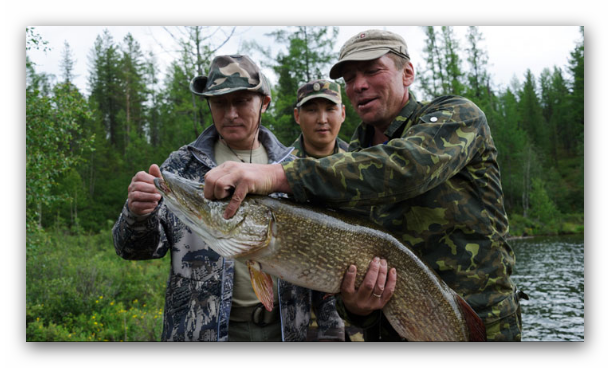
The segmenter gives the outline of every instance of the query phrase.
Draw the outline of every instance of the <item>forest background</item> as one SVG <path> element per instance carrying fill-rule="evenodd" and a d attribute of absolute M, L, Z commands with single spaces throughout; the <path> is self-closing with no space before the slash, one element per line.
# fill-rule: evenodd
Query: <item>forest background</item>
<path fill-rule="evenodd" d="M 188 90 L 190 79 L 197 74 L 205 74 L 217 48 L 208 42 L 218 27 L 185 27 L 173 38 L 182 51 L 163 76 L 153 56 L 145 54 L 137 40 L 130 35 L 121 40 L 114 40 L 108 31 L 100 34 L 91 49 L 87 94 L 74 85 L 74 62 L 69 44 L 64 45 L 61 76 L 54 77 L 38 71 L 27 55 L 28 50 L 49 47 L 34 27 L 26 30 L 26 146 L 27 340 L 156 340 L 159 335 L 164 283 L 167 276 L 167 259 L 144 263 L 121 261 L 113 252 L 109 231 L 126 200 L 127 187 L 136 171 L 147 170 L 151 163 L 162 163 L 171 151 L 194 140 L 212 121 L 205 101 L 194 97 Z M 417 99 L 424 100 L 447 94 L 457 94 L 470 98 L 485 112 L 499 153 L 498 157 L 512 236 L 584 232 L 584 29 L 572 52 L 566 56 L 567 64 L 546 68 L 538 76 L 527 70 L 523 81 L 497 88 L 488 71 L 486 50 L 480 46 L 484 36 L 477 27 L 470 27 L 464 39 L 458 39 L 451 27 L 423 27 L 427 43 L 423 51 L 425 63 L 412 90 Z M 336 27 L 284 27 L 268 35 L 283 49 L 275 56 L 261 45 L 251 41 L 245 49 L 259 56 L 255 59 L 275 72 L 272 107 L 263 116 L 263 124 L 274 132 L 285 145 L 290 145 L 300 132 L 291 114 L 298 86 L 308 80 L 327 77 L 327 71 L 337 56 L 333 49 L 337 31 Z M 339 134 L 348 141 L 359 120 L 345 95 L 347 118 Z"/>

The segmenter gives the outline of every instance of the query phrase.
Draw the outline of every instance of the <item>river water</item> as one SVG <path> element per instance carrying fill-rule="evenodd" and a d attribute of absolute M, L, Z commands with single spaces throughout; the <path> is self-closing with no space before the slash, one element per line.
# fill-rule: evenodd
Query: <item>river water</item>
<path fill-rule="evenodd" d="M 529 300 L 521 300 L 523 324 L 522 341 L 584 341 L 584 235 L 552 237 L 537 237 L 525 239 L 512 239 L 510 243 L 516 255 L 516 266 L 512 277 L 518 288 L 523 291 L 529 296 Z"/>

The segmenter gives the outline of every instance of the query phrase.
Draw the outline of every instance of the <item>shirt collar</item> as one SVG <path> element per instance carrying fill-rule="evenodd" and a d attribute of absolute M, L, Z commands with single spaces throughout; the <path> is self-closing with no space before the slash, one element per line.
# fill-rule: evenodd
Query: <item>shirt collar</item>
<path fill-rule="evenodd" d="M 401 110 L 398 115 L 386 130 L 384 133 L 387 136 L 391 139 L 401 135 L 404 130 L 403 128 L 405 124 L 409 119 L 418 106 L 417 102 L 412 93 L 407 103 Z"/>

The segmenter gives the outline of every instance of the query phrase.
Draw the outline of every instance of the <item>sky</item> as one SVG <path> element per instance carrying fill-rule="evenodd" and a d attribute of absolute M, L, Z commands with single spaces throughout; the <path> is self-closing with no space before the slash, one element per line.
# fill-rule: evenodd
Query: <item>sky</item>
<path fill-rule="evenodd" d="M 473 360 L 498 367 L 531 366 L 575 367 L 592 365 L 607 360 L 609 319 L 606 310 L 609 304 L 607 286 L 607 261 L 610 257 L 605 230 L 610 193 L 606 189 L 608 120 L 607 115 L 608 56 L 610 4 L 603 0 L 516 0 L 506 1 L 472 0 L 452 1 L 362 0 L 336 1 L 324 0 L 292 1 L 282 0 L 251 1 L 177 0 L 108 0 L 91 2 L 79 0 L 28 0 L 17 2 L 4 2 L 0 18 L 2 50 L 0 98 L 3 114 L 0 146 L 3 154 L 3 203 L 8 204 L 3 219 L 5 262 L 2 269 L 3 291 L 2 315 L 7 317 L 2 338 L 6 361 L 51 367 L 166 366 L 174 364 L 220 365 L 228 362 L 253 366 L 277 367 L 348 366 L 361 367 L 406 364 L 416 366 L 433 364 L 437 366 L 470 367 Z M 525 40 L 516 36 L 514 29 L 500 38 L 485 28 L 500 26 L 585 26 L 587 54 L 586 61 L 585 198 L 587 250 L 585 259 L 587 283 L 587 323 L 586 343 L 543 343 L 475 345 L 459 344 L 357 344 L 325 344 L 259 345 L 214 344 L 210 345 L 118 344 L 43 344 L 25 343 L 24 317 L 25 233 L 25 96 L 22 91 L 25 76 L 24 33 L 27 26 L 107 26 L 188 25 L 192 24 L 257 26 L 280 25 L 340 25 L 356 27 L 346 37 L 359 31 L 362 25 L 480 25 L 488 41 L 488 50 L 493 68 L 509 66 L 508 77 L 500 76 L 500 70 L 491 69 L 496 81 L 522 76 L 522 61 L 536 76 L 540 73 L 532 64 L 558 48 L 566 48 L 540 67 L 564 66 L 578 36 L 577 30 L 566 36 L 553 31 L 542 34 L 538 41 L 524 46 Z M 92 46 L 96 31 L 78 47 L 73 35 L 59 35 L 57 48 L 61 51 L 66 38 L 73 49 L 84 47 L 87 52 Z M 399 32 L 406 38 L 414 57 L 422 48 L 415 43 L 425 38 L 422 34 L 413 38 L 408 32 Z M 136 39 L 146 51 L 151 43 L 134 33 Z M 86 67 L 87 56 L 76 55 L 77 65 Z M 39 64 L 54 65 L 50 57 Z M 254 35 L 255 30 L 250 29 L 244 35 Z"/>
<path fill-rule="evenodd" d="M 581 38 L 579 26 L 479 26 L 484 38 L 481 48 L 488 52 L 488 70 L 496 87 L 507 87 L 515 77 L 522 82 L 528 68 L 537 78 L 545 67 L 551 69 L 556 66 L 567 72 L 568 59 L 576 44 Z M 170 62 L 178 58 L 177 45 L 169 33 L 179 34 L 179 26 L 34 26 L 36 32 L 48 43 L 49 51 L 31 50 L 27 54 L 36 64 L 36 71 L 54 74 L 57 78 L 62 79 L 61 63 L 66 41 L 69 45 L 75 64 L 75 83 L 80 90 L 87 94 L 89 90 L 87 82 L 90 69 L 90 55 L 96 38 L 108 30 L 117 44 L 121 44 L 125 36 L 129 33 L 139 42 L 144 55 L 152 51 L 159 63 L 161 73 L 164 75 Z M 334 51 L 338 54 L 341 46 L 350 37 L 363 30 L 375 28 L 388 30 L 398 33 L 406 40 L 416 73 L 425 70 L 424 51 L 426 36 L 421 26 L 395 26 L 383 25 L 340 26 L 338 36 L 335 41 Z M 271 49 L 274 54 L 281 50 L 286 50 L 286 46 L 275 44 L 272 37 L 265 35 L 280 27 L 273 26 L 236 26 L 234 35 L 216 54 L 244 53 L 244 43 L 254 40 L 266 48 Z M 454 33 L 464 50 L 467 46 L 466 41 L 467 26 L 453 26 Z M 232 27 L 223 26 L 213 41 L 218 45 L 224 40 L 223 33 L 229 34 Z M 272 70 L 264 70 L 274 84 L 278 80 Z M 263 57 L 255 52 L 250 54 L 259 64 Z M 462 54 L 462 69 L 467 70 L 466 55 Z M 290 31 L 296 30 L 290 27 L 281 27 Z"/>

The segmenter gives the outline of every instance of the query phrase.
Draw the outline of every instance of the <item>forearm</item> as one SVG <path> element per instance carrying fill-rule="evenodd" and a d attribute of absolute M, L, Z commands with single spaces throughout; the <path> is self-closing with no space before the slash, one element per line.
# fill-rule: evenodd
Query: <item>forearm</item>
<path fill-rule="evenodd" d="M 433 136 L 430 127 L 413 127 L 405 138 L 395 139 L 384 145 L 378 145 L 359 151 L 330 156 L 319 160 L 309 159 L 301 159 L 283 164 L 285 175 L 295 197 L 298 201 L 320 200 L 335 206 L 346 207 L 369 206 L 384 203 L 402 201 L 424 193 L 457 173 L 465 167 L 481 145 L 476 127 L 469 127 L 465 124 L 451 123 L 435 129 L 433 133 L 446 137 L 460 136 L 459 141 L 455 143 Z"/>
<path fill-rule="evenodd" d="M 116 253 L 124 259 L 135 260 L 151 259 L 164 257 L 166 250 L 160 239 L 162 238 L 162 228 L 159 218 L 159 207 L 153 213 L 142 216 L 137 216 L 129 211 L 126 203 L 121 214 L 112 229 L 113 241 Z"/>

